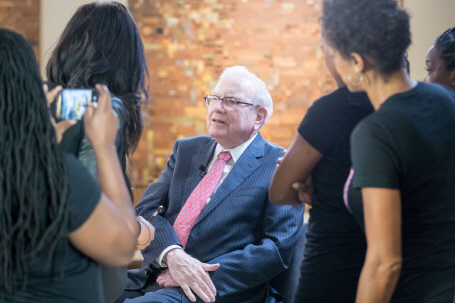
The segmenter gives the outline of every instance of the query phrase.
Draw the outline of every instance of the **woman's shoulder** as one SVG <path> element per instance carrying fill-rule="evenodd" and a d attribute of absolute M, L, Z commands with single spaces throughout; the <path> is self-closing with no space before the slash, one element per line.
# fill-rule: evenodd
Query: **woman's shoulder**
<path fill-rule="evenodd" d="M 325 112 L 329 114 L 333 112 L 345 112 L 349 111 L 354 107 L 360 107 L 369 110 L 373 111 L 373 108 L 370 102 L 366 93 L 360 92 L 361 93 L 354 92 L 350 92 L 346 87 L 342 87 L 316 100 L 311 107 L 313 111 L 318 111 Z"/>
<path fill-rule="evenodd" d="M 332 92 L 325 95 L 314 101 L 313 106 L 316 105 L 321 107 L 326 106 L 337 106 L 341 104 L 339 103 L 345 103 L 347 99 L 347 94 L 348 96 L 349 92 L 347 88 L 341 87 L 343 88 L 339 88 Z"/>
<path fill-rule="evenodd" d="M 421 95 L 425 95 L 430 96 L 431 99 L 445 100 L 449 102 L 455 102 L 455 91 L 448 87 L 444 85 L 435 83 L 427 83 L 419 82 L 417 86 L 417 88 Z"/>
<path fill-rule="evenodd" d="M 123 123 L 126 119 L 127 112 L 123 102 L 121 99 L 113 95 L 111 95 L 111 99 L 112 107 L 117 114 L 117 115 L 119 119 L 120 125 L 123 125 Z"/>

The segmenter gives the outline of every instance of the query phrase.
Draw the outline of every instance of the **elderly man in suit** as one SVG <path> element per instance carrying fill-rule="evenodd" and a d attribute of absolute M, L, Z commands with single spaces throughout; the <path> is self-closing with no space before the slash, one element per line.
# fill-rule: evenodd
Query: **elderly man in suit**
<path fill-rule="evenodd" d="M 154 241 L 142 252 L 144 259 L 139 270 L 130 272 L 126 290 L 117 302 L 162 302 L 209 302 L 238 303 L 281 302 L 281 297 L 267 282 L 287 268 L 302 228 L 304 206 L 276 206 L 269 203 L 267 191 L 276 161 L 283 149 L 261 138 L 259 130 L 272 113 L 273 104 L 264 82 L 251 73 L 244 67 L 235 66 L 224 70 L 212 94 L 204 98 L 208 107 L 207 126 L 210 137 L 197 137 L 177 140 L 167 165 L 157 182 L 149 185 L 136 209 L 138 214 L 147 218 L 162 204 L 166 210 L 153 221 L 156 231 Z"/>

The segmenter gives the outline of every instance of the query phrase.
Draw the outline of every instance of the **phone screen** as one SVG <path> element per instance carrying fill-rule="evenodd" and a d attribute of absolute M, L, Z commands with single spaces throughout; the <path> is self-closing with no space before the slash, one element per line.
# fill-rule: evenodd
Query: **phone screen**
<path fill-rule="evenodd" d="M 80 120 L 82 117 L 90 101 L 96 101 L 96 96 L 91 89 L 63 89 L 59 97 L 57 105 L 57 114 L 60 118 L 65 119 L 73 119 Z"/>

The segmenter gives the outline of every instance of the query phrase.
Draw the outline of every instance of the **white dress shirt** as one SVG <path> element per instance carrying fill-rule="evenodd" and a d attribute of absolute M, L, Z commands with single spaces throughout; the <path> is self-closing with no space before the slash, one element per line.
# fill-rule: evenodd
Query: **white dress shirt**
<path fill-rule="evenodd" d="M 227 149 L 222 147 L 221 145 L 217 143 L 214 154 L 206 172 L 210 171 L 219 159 L 218 156 L 220 152 L 228 152 L 231 154 L 231 158 L 226 164 L 221 177 L 219 181 L 212 194 L 213 195 L 217 190 L 223 182 L 235 164 L 249 145 L 250 145 L 252 141 L 256 138 L 257 134 L 251 138 L 247 141 L 231 149 Z M 157 258 L 154 263 L 155 266 L 160 267 L 167 267 L 167 264 L 162 260 L 165 254 L 169 251 L 175 248 L 183 249 L 177 245 L 171 245 L 162 251 L 162 252 Z M 210 202 L 211 197 L 206 201 L 206 204 Z"/>

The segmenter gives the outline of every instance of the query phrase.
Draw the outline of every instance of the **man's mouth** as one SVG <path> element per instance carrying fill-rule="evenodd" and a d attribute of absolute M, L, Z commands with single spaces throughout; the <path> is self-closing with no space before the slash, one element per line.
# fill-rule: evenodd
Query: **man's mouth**
<path fill-rule="evenodd" d="M 225 124 L 226 124 L 226 123 L 220 120 L 216 119 L 212 119 L 212 122 L 216 123 Z"/>

